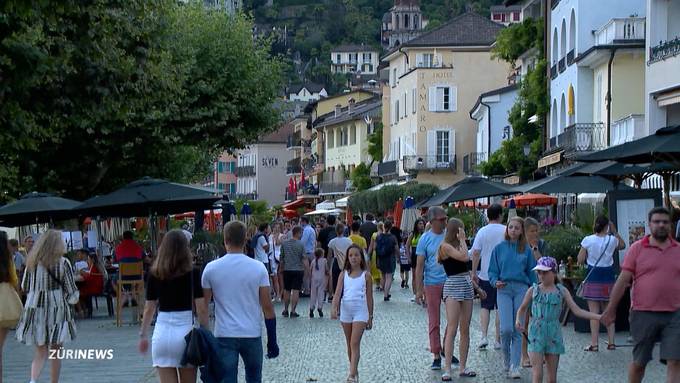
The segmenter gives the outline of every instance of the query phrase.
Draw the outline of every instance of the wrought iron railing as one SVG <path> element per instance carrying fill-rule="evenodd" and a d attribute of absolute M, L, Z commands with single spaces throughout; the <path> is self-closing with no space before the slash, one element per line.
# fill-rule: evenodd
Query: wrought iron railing
<path fill-rule="evenodd" d="M 451 154 L 449 155 L 412 156 L 403 156 L 403 165 L 404 171 L 411 173 L 423 170 L 435 171 L 436 170 L 447 170 L 451 171 L 455 174 L 457 172 L 456 165 L 456 154 Z"/>
<path fill-rule="evenodd" d="M 242 166 L 236 167 L 235 173 L 237 177 L 251 177 L 256 175 L 256 171 L 255 166 L 249 165 L 251 166 Z"/>
<path fill-rule="evenodd" d="M 572 50 L 568 52 L 566 58 L 567 56 L 567 66 L 571 65 L 574 61 L 575 52 L 573 48 Z"/>
<path fill-rule="evenodd" d="M 486 153 L 482 152 L 472 152 L 465 155 L 463 159 L 463 170 L 466 175 L 476 175 L 480 174 L 479 166 L 482 162 L 486 161 Z"/>
<path fill-rule="evenodd" d="M 560 73 L 564 72 L 564 71 L 566 68 L 565 62 L 565 58 L 563 56 L 558 62 L 558 68 Z"/>
<path fill-rule="evenodd" d="M 293 135 L 288 135 L 287 140 L 287 148 L 291 148 L 300 147 L 303 145 L 303 141 L 300 135 L 301 134 L 291 134 Z"/>
<path fill-rule="evenodd" d="M 601 150 L 607 148 L 606 131 L 603 123 L 576 123 L 565 128 L 565 131 L 557 136 L 557 144 L 564 149 L 565 153 L 586 152 Z"/>
<path fill-rule="evenodd" d="M 301 161 L 301 157 L 297 157 L 287 162 L 287 175 L 291 175 L 300 174 L 302 170 Z"/>
<path fill-rule="evenodd" d="M 556 78 L 558 73 L 557 70 L 557 66 L 556 64 L 551 66 L 550 73 L 551 79 L 555 79 Z"/>
<path fill-rule="evenodd" d="M 352 185 L 351 181 L 347 180 L 348 181 L 323 181 L 319 183 L 319 190 L 320 194 L 335 194 L 348 193 L 352 191 Z"/>
<path fill-rule="evenodd" d="M 397 166 L 398 161 L 394 160 L 392 161 L 388 161 L 379 163 L 378 166 L 378 176 L 382 177 L 393 176 L 398 175 L 398 171 Z"/>
<path fill-rule="evenodd" d="M 649 64 L 680 54 L 680 36 L 675 38 L 664 42 L 662 41 L 657 45 L 650 48 L 650 57 Z"/>

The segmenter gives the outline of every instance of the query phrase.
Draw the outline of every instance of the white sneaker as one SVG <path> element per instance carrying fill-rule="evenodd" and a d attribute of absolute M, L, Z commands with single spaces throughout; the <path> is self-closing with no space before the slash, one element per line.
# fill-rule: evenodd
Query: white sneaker
<path fill-rule="evenodd" d="M 518 368 L 516 367 L 511 367 L 508 374 L 508 377 L 512 379 L 521 379 L 521 374 Z"/>
<path fill-rule="evenodd" d="M 495 350 L 500 350 L 501 348 L 501 343 L 499 342 L 495 342 L 494 347 Z"/>

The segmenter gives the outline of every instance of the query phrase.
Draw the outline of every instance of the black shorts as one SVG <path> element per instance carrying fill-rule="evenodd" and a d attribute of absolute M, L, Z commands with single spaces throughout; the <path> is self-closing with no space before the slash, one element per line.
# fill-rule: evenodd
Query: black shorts
<path fill-rule="evenodd" d="M 303 279 L 304 275 L 304 271 L 283 271 L 283 278 L 284 290 L 288 291 L 295 290 L 300 291 L 302 287 Z"/>
<path fill-rule="evenodd" d="M 481 307 L 488 310 L 493 310 L 497 309 L 497 289 L 491 285 L 489 281 L 484 281 L 486 280 L 479 279 L 479 287 L 484 290 L 487 296 L 486 299 L 481 300 Z"/>
<path fill-rule="evenodd" d="M 334 257 L 333 259 L 331 269 L 331 283 L 334 291 L 337 286 L 338 280 L 341 273 L 341 269 L 340 269 L 336 259 Z"/>
<path fill-rule="evenodd" d="M 410 272 L 412 267 L 412 265 L 410 264 L 404 264 L 400 263 L 400 271 L 403 272 Z"/>

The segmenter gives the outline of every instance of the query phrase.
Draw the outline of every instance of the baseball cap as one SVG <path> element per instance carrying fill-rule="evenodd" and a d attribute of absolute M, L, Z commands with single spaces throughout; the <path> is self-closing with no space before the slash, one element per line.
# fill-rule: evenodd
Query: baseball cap
<path fill-rule="evenodd" d="M 556 271 L 557 269 L 557 263 L 555 259 L 551 257 L 543 257 L 539 258 L 536 265 L 533 269 L 535 271 Z"/>

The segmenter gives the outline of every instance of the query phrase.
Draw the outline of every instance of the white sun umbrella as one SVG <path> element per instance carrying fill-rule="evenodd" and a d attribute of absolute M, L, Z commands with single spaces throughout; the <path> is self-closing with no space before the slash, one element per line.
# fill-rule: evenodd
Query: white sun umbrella
<path fill-rule="evenodd" d="M 405 232 L 410 232 L 413 228 L 416 221 L 420 215 L 418 210 L 416 206 L 414 198 L 408 195 L 404 202 L 404 207 L 401 220 L 400 229 Z"/>

